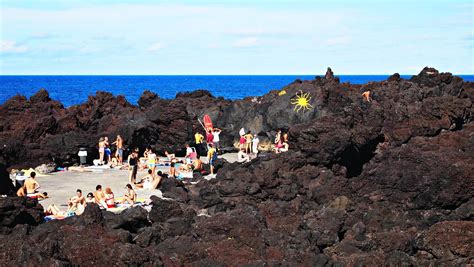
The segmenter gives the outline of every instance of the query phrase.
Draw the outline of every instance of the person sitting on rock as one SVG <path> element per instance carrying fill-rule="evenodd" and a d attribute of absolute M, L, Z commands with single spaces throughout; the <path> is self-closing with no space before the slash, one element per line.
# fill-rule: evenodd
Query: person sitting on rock
<path fill-rule="evenodd" d="M 275 142 L 275 151 L 276 153 L 280 153 L 280 149 L 283 147 L 281 135 L 281 130 L 279 129 L 276 134 L 274 144 Z"/>
<path fill-rule="evenodd" d="M 237 161 L 240 163 L 249 162 L 250 160 L 250 156 L 246 153 L 245 153 L 244 149 L 240 149 L 237 155 Z"/>
<path fill-rule="evenodd" d="M 126 188 L 127 191 L 126 192 L 121 203 L 128 203 L 132 205 L 136 202 L 137 195 L 133 189 L 131 184 L 127 184 L 125 188 Z"/>
<path fill-rule="evenodd" d="M 116 207 L 115 202 L 114 195 L 110 187 L 106 187 L 105 192 L 105 202 L 107 209 L 114 208 Z"/>
<path fill-rule="evenodd" d="M 283 134 L 281 147 L 277 149 L 277 153 L 286 152 L 289 150 L 288 138 L 288 134 L 286 133 L 284 134 Z"/>
<path fill-rule="evenodd" d="M 84 209 L 85 203 L 85 199 L 83 195 L 82 196 L 82 191 L 79 189 L 77 189 L 76 192 L 76 196 L 72 197 L 68 200 L 68 210 L 76 211 L 79 210 Z"/>
<path fill-rule="evenodd" d="M 364 91 L 366 92 L 362 93 L 362 95 L 365 99 L 367 102 L 371 102 L 370 91 Z"/>

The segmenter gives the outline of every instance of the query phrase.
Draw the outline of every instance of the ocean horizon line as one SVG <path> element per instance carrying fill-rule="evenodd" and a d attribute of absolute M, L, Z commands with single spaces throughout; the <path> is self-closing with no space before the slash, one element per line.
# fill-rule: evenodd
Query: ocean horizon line
<path fill-rule="evenodd" d="M 184 76 L 323 76 L 326 74 L 0 74 L 0 76 L 6 76 L 4 77 L 13 76 L 33 76 L 31 77 L 38 76 L 177 76 L 175 77 Z M 375 74 L 367 74 L 361 73 L 363 74 L 334 74 L 334 76 L 389 76 L 397 73 Z M 451 73 L 452 75 L 457 76 L 474 76 L 474 74 L 455 73 Z M 403 73 L 398 73 L 399 75 L 404 76 L 414 76 L 420 73 L 411 74 Z"/>

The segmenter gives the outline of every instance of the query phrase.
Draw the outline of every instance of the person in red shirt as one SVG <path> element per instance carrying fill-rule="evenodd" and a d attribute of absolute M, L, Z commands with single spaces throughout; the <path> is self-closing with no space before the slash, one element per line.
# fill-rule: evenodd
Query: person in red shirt
<path fill-rule="evenodd" d="M 209 130 L 211 129 L 207 130 L 206 135 L 206 142 L 208 146 L 208 150 L 209 148 L 209 144 L 213 144 L 214 139 L 214 135 L 213 135 L 211 130 Z"/>

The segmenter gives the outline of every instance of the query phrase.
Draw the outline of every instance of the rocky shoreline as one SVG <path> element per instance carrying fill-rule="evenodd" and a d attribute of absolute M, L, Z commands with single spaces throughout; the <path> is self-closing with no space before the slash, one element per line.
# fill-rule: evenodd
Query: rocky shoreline
<path fill-rule="evenodd" d="M 407 265 L 462 266 L 474 263 L 474 176 L 474 128 L 473 117 L 474 83 L 431 68 L 426 68 L 408 81 L 395 74 L 385 81 L 358 85 L 342 83 L 328 70 L 326 76 L 307 81 L 296 81 L 279 91 L 273 91 L 263 96 L 235 101 L 215 98 L 205 91 L 178 94 L 174 100 L 165 100 L 149 92 L 143 94 L 137 107 L 132 105 L 123 97 L 99 92 L 85 103 L 66 109 L 43 90 L 28 99 L 17 95 L 0 107 L 0 175 L 5 183 L 6 167 L 35 166 L 50 161 L 63 165 L 76 163 L 78 146 L 94 149 L 99 136 L 121 134 L 129 146 L 153 144 L 158 151 L 177 149 L 192 138 L 194 129 L 199 129 L 198 117 L 208 113 L 223 132 L 223 145 L 231 147 L 236 140 L 239 128 L 244 127 L 270 141 L 277 127 L 289 130 L 290 152 L 277 155 L 270 154 L 245 164 L 220 162 L 217 178 L 186 187 L 171 180 L 164 181 L 162 191 L 174 200 L 154 199 L 151 213 L 135 208 L 119 215 L 103 212 L 91 205 L 82 216 L 49 223 L 41 223 L 42 213 L 39 205 L 16 197 L 0 198 L 0 265 L 36 264 L 45 265 L 169 265 L 214 266 L 237 265 L 366 266 Z M 310 93 L 312 109 L 295 113 L 290 100 L 300 91 Z M 373 101 L 365 102 L 360 94 L 370 89 Z"/>

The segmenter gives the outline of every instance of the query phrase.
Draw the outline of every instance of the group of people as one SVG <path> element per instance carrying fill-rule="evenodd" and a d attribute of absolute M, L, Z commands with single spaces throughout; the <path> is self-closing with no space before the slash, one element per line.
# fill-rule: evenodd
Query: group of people
<path fill-rule="evenodd" d="M 95 203 L 102 209 L 108 210 L 117 207 L 117 204 L 128 204 L 132 205 L 136 203 L 137 197 L 136 193 L 130 184 L 127 184 L 125 188 L 126 191 L 121 201 L 116 201 L 114 194 L 111 188 L 107 186 L 104 191 L 101 185 L 97 185 L 95 193 L 89 192 L 85 198 L 81 189 L 76 189 L 76 195 L 70 198 L 67 202 L 68 209 L 65 211 L 61 211 L 61 209 L 54 204 L 51 204 L 45 211 L 45 215 L 49 216 L 53 216 L 55 218 L 60 218 L 67 217 L 75 215 L 81 215 L 84 211 L 86 206 L 91 203 Z"/>
<path fill-rule="evenodd" d="M 256 157 L 258 153 L 259 139 L 257 135 L 253 135 L 250 130 L 245 133 L 245 130 L 242 128 L 239 133 L 240 133 L 239 146 L 239 151 L 237 155 L 237 161 L 242 163 L 245 162 L 249 162 L 251 159 Z"/>
<path fill-rule="evenodd" d="M 220 135 L 222 131 L 221 129 L 217 128 L 209 128 L 205 130 L 205 132 L 206 136 L 202 135 L 200 132 L 196 130 L 196 132 L 194 136 L 195 138 L 195 144 L 196 152 L 201 155 L 205 153 L 205 151 L 208 151 L 210 147 L 210 144 L 217 152 L 220 148 Z M 204 141 L 204 139 L 206 144 L 205 146 Z"/>
<path fill-rule="evenodd" d="M 107 163 L 117 165 L 121 165 L 123 161 L 124 143 L 122 137 L 119 135 L 117 135 L 116 140 L 111 144 L 110 145 L 108 137 L 100 137 L 98 144 L 99 156 L 99 165 L 101 165 L 105 164 L 105 158 L 107 161 Z M 115 145 L 115 152 L 113 156 L 112 155 L 111 145 Z"/>
<path fill-rule="evenodd" d="M 278 153 L 286 152 L 289 150 L 288 137 L 288 133 L 283 133 L 282 135 L 282 131 L 279 129 L 277 132 L 274 143 L 275 143 L 275 151 L 278 155 Z"/>
<path fill-rule="evenodd" d="M 36 179 L 36 172 L 31 172 L 29 177 L 23 181 L 18 190 L 17 191 L 17 196 L 26 197 L 32 198 L 40 200 L 47 198 L 48 198 L 48 193 L 46 192 L 42 192 L 42 193 L 38 191 L 41 186 L 39 184 Z"/>
<path fill-rule="evenodd" d="M 146 148 L 142 157 L 139 157 L 139 149 L 132 149 L 124 166 L 128 166 L 129 172 L 128 183 L 125 187 L 126 191 L 122 199 L 117 202 L 111 187 L 106 187 L 104 191 L 101 185 L 97 185 L 95 193 L 89 192 L 85 198 L 80 189 L 76 189 L 76 195 L 67 200 L 68 210 L 63 212 L 54 204 L 49 206 L 45 213 L 55 216 L 68 216 L 72 214 L 82 214 L 88 203 L 95 203 L 104 209 L 110 209 L 116 207 L 116 203 L 126 203 L 133 205 L 137 199 L 137 195 L 134 189 L 154 189 L 158 188 L 163 178 L 170 177 L 185 181 L 186 178 L 192 178 L 195 172 L 205 173 L 201 154 L 206 153 L 211 176 L 214 174 L 214 165 L 218 157 L 221 128 L 206 129 L 206 138 L 199 132 L 195 132 L 195 146 L 185 144 L 186 152 L 184 159 L 179 159 L 172 153 L 165 151 L 165 157 L 161 160 L 151 147 Z M 124 141 L 120 135 L 110 145 L 107 137 L 100 138 L 99 143 L 100 164 L 105 164 L 106 159 L 108 164 L 113 164 L 115 158 L 117 166 L 123 164 Z M 240 132 L 238 162 L 247 162 L 258 155 L 259 138 L 250 131 L 245 132 L 242 128 Z M 48 198 L 48 193 L 39 193 L 40 184 L 35 180 L 36 172 L 31 172 L 30 177 L 26 179 L 16 195 L 39 199 Z M 274 141 L 275 153 L 287 152 L 289 148 L 288 139 L 288 134 L 278 130 Z M 142 179 L 137 180 L 138 169 L 147 169 L 147 173 Z M 165 174 L 156 168 L 160 166 L 169 166 L 169 173 Z M 114 157 L 112 158 L 111 145 L 115 145 L 116 147 Z"/>

